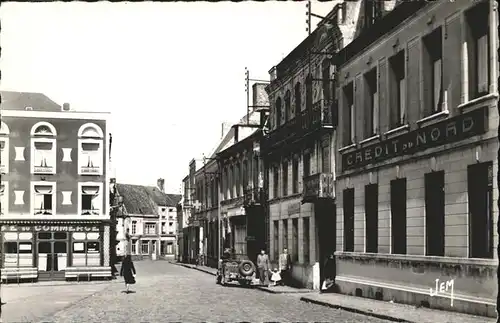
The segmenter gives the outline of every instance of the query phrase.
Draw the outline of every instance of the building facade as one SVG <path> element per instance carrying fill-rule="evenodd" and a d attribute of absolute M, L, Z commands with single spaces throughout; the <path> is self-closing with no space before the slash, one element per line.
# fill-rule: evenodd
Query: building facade
<path fill-rule="evenodd" d="M 180 201 L 181 195 L 173 194 L 167 194 L 163 192 L 163 179 L 158 179 L 158 187 L 124 184 L 116 183 L 117 195 L 123 197 L 123 207 L 122 211 L 125 219 L 124 224 L 125 231 L 129 236 L 127 251 L 134 259 L 168 259 L 173 260 L 177 253 L 176 249 L 177 245 L 177 205 Z"/>
<path fill-rule="evenodd" d="M 335 249 L 332 232 L 335 232 L 335 185 L 334 180 L 337 103 L 334 89 L 335 75 L 334 57 L 338 49 L 350 42 L 359 13 L 360 4 L 356 2 L 346 2 L 336 5 L 323 21 L 318 24 L 318 28 L 298 46 L 279 64 L 270 71 L 271 83 L 267 88 L 271 105 L 269 134 L 265 138 L 264 152 L 269 188 L 268 200 L 270 217 L 270 258 L 276 262 L 280 253 L 286 248 L 291 255 L 292 263 L 292 277 L 296 284 L 315 289 L 319 289 L 323 262 Z"/>
<path fill-rule="evenodd" d="M 337 139 L 337 182 L 336 284 L 340 292 L 495 317 L 496 277 L 498 235 L 494 229 L 499 214 L 495 206 L 498 200 L 497 182 L 492 179 L 497 172 L 498 130 L 498 62 L 498 16 L 494 1 L 463 1 L 450 2 L 403 2 L 364 31 L 338 54 L 339 74 L 338 90 L 340 123 Z"/>
<path fill-rule="evenodd" d="M 177 261 L 181 262 L 185 262 L 188 257 L 187 247 L 187 243 L 185 243 L 185 239 L 184 234 L 185 230 L 188 227 L 191 209 L 189 199 L 189 176 L 187 176 L 183 179 L 182 186 L 182 190 L 183 194 L 177 206 Z"/>
<path fill-rule="evenodd" d="M 41 93 L 2 92 L 2 115 L 0 135 L 1 151 L 1 212 L 0 217 L 2 250 L 2 280 L 60 280 L 76 278 L 82 276 L 111 278 L 109 246 L 110 241 L 108 161 L 109 157 L 108 132 L 109 113 L 73 112 L 66 103 L 61 107 Z"/>

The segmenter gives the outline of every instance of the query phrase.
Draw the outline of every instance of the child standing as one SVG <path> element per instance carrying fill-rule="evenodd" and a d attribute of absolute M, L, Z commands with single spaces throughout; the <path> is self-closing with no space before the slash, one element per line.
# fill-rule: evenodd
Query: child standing
<path fill-rule="evenodd" d="M 271 278 L 272 282 L 272 285 L 275 286 L 281 281 L 281 277 L 280 273 L 277 268 L 274 268 Z"/>

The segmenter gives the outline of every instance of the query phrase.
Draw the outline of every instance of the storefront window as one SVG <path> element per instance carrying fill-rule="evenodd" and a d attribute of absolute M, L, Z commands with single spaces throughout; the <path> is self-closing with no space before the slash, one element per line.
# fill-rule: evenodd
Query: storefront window
<path fill-rule="evenodd" d="M 72 247 L 73 253 L 73 257 L 72 266 L 101 266 L 100 255 L 100 248 L 99 233 L 73 233 L 73 241 Z"/>
<path fill-rule="evenodd" d="M 32 233 L 22 233 L 8 232 L 4 234 L 4 267 L 33 267 L 33 245 L 31 241 L 33 237 Z"/>

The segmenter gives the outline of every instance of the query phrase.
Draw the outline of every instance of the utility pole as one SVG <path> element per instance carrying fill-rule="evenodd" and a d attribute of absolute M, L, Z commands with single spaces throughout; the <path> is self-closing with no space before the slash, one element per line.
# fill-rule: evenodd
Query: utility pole
<path fill-rule="evenodd" d="M 306 23 L 307 25 L 306 30 L 310 36 L 311 32 L 311 15 L 312 17 L 311 8 L 311 1 L 307 1 L 306 6 L 307 10 L 306 15 L 307 16 Z"/>

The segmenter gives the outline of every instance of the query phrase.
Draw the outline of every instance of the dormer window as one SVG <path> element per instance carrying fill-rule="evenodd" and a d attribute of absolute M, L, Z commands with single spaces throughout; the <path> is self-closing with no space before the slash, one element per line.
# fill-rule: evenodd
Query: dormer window
<path fill-rule="evenodd" d="M 31 170 L 32 174 L 56 174 L 56 139 L 57 133 L 55 127 L 49 123 L 45 122 L 39 122 L 32 127 L 31 132 Z"/>
<path fill-rule="evenodd" d="M 78 134 L 78 171 L 79 175 L 103 175 L 103 143 L 104 137 L 103 132 L 100 127 L 92 123 L 87 123 L 80 127 Z"/>
<path fill-rule="evenodd" d="M 79 210 L 80 215 L 103 215 L 102 208 L 103 196 L 102 183 L 89 183 L 79 183 L 79 190 L 80 194 L 79 199 Z"/>
<path fill-rule="evenodd" d="M 0 173 L 4 174 L 9 172 L 9 136 L 10 132 L 8 126 L 3 122 L 1 122 L 0 127 Z"/>

